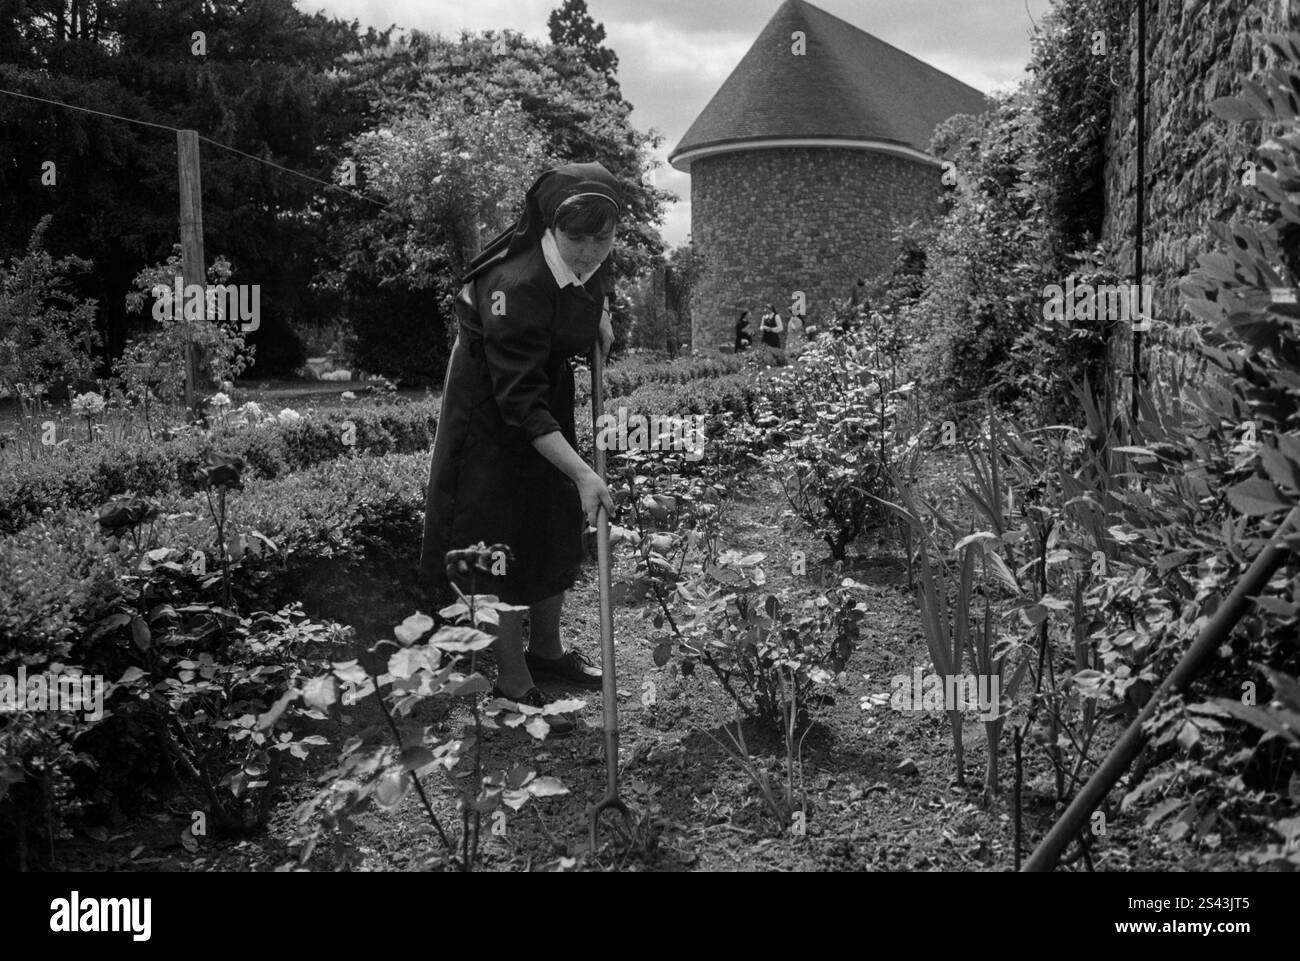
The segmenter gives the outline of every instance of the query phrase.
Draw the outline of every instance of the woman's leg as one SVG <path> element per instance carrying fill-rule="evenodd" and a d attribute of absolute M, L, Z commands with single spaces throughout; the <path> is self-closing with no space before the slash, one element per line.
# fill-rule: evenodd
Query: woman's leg
<path fill-rule="evenodd" d="M 564 653 L 560 635 L 560 618 L 565 592 L 562 591 L 531 606 L 529 611 L 530 623 L 528 651 L 536 657 L 553 659 L 561 657 Z"/>
<path fill-rule="evenodd" d="M 498 666 L 497 686 L 502 693 L 511 698 L 523 697 L 535 684 L 525 661 L 522 634 L 523 611 L 504 611 L 500 613 L 494 648 Z"/>

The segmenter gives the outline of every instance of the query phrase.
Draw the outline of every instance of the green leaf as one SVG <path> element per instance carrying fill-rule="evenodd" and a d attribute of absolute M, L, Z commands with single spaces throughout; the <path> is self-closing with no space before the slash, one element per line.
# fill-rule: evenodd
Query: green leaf
<path fill-rule="evenodd" d="M 1247 122 L 1262 119 L 1256 108 L 1240 98 L 1230 97 L 1223 97 L 1210 102 L 1208 109 L 1217 116 L 1230 122 Z"/>
<path fill-rule="evenodd" d="M 466 696 L 491 691 L 491 686 L 483 675 L 476 672 L 461 680 L 453 682 L 447 685 L 443 692 L 451 696 Z"/>
<path fill-rule="evenodd" d="M 387 668 L 388 673 L 395 678 L 404 680 L 410 678 L 416 671 L 429 666 L 429 662 L 426 651 L 409 647 L 398 650 L 390 657 Z"/>
<path fill-rule="evenodd" d="M 1144 826 L 1149 829 L 1186 803 L 1184 798 L 1175 798 L 1163 801 L 1148 813 Z"/>
<path fill-rule="evenodd" d="M 299 691 L 295 688 L 290 688 L 277 700 L 267 712 L 259 717 L 256 726 L 259 731 L 273 726 L 287 708 L 289 704 L 299 696 Z"/>
<path fill-rule="evenodd" d="M 550 716 L 563 713 L 572 713 L 585 709 L 586 705 L 585 701 L 581 699 L 572 698 L 553 701 L 545 706 L 541 712 L 544 716 Z"/>
<path fill-rule="evenodd" d="M 394 633 L 398 640 L 407 645 L 415 643 L 426 633 L 434 627 L 434 620 L 428 616 L 418 612 L 406 618 L 400 625 L 394 627 Z"/>
<path fill-rule="evenodd" d="M 1294 618 L 1300 609 L 1300 605 L 1288 602 L 1276 597 L 1266 596 L 1259 596 L 1251 598 L 1257 605 L 1272 614 L 1285 618 Z"/>
<path fill-rule="evenodd" d="M 375 789 L 375 797 L 378 804 L 385 809 L 392 809 L 401 801 L 411 784 L 410 776 L 404 771 L 389 771 L 379 779 Z"/>
<path fill-rule="evenodd" d="M 130 622 L 132 636 L 134 643 L 142 650 L 149 650 L 152 644 L 152 634 L 147 624 L 143 618 L 137 615 L 133 615 Z"/>
<path fill-rule="evenodd" d="M 1026 608 L 1022 609 L 1021 614 L 1026 623 L 1031 626 L 1037 626 L 1047 619 L 1049 612 L 1047 608 L 1040 604 L 1033 604 Z"/>
<path fill-rule="evenodd" d="M 358 661 L 354 659 L 349 661 L 333 662 L 333 673 L 341 681 L 359 684 L 366 680 L 368 676 L 365 669 L 359 665 Z"/>
<path fill-rule="evenodd" d="M 1279 511 L 1289 509 L 1292 505 L 1279 494 L 1272 483 L 1260 477 L 1252 477 L 1230 488 L 1228 495 L 1229 501 L 1238 512 L 1248 516 L 1267 516 Z"/>
<path fill-rule="evenodd" d="M 431 640 L 430 644 L 438 649 L 451 652 L 462 653 L 481 650 L 491 645 L 495 640 L 494 636 L 478 629 L 465 626 L 443 627 Z"/>
<path fill-rule="evenodd" d="M 416 746 L 404 749 L 399 756 L 399 763 L 403 771 L 415 771 L 435 762 L 437 758 L 429 748 L 422 746 Z"/>
<path fill-rule="evenodd" d="M 567 794 L 568 790 L 559 779 L 552 777 L 538 777 L 527 785 L 528 792 L 535 797 L 546 797 Z"/>
<path fill-rule="evenodd" d="M 312 678 L 305 683 L 303 690 L 303 699 L 308 706 L 320 710 L 324 710 L 337 701 L 337 691 L 335 678 L 331 674 Z"/>
<path fill-rule="evenodd" d="M 1300 491 L 1300 450 L 1293 454 L 1283 452 L 1280 438 L 1279 448 L 1263 447 L 1259 451 L 1262 464 L 1270 479 L 1279 486 Z M 1295 438 L 1287 438 L 1295 447 Z"/>
<path fill-rule="evenodd" d="M 1238 700 L 1223 698 L 1216 698 L 1212 701 L 1238 719 L 1262 730 L 1272 732 L 1287 740 L 1294 745 L 1300 745 L 1300 738 L 1271 713 L 1257 706 L 1241 704 Z"/>
<path fill-rule="evenodd" d="M 995 553 L 990 553 L 985 555 L 985 562 L 995 577 L 1014 594 L 1018 596 L 1022 594 L 1020 587 L 1013 574 L 1001 556 Z"/>
<path fill-rule="evenodd" d="M 101 620 L 96 627 L 91 636 L 91 640 L 95 640 L 107 633 L 131 622 L 132 616 L 125 613 L 119 612 L 110 615 Z"/>
<path fill-rule="evenodd" d="M 672 656 L 672 647 L 671 643 L 661 643 L 654 648 L 652 656 L 653 661 L 656 667 L 662 667 L 669 662 Z"/>

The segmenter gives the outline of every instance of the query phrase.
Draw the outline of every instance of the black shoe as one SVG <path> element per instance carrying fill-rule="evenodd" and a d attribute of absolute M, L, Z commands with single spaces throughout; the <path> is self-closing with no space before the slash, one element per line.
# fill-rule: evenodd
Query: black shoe
<path fill-rule="evenodd" d="M 602 673 L 587 656 L 576 650 L 570 650 L 558 658 L 542 658 L 526 651 L 525 660 L 530 672 L 535 679 L 555 681 L 591 689 L 601 688 L 603 680 Z"/>
<path fill-rule="evenodd" d="M 512 697 L 506 694 L 498 687 L 494 686 L 489 696 L 493 698 L 499 698 L 519 704 L 525 704 L 538 708 L 543 708 L 554 700 L 535 686 L 523 695 L 519 697 Z M 577 726 L 569 714 L 558 713 L 543 717 L 550 729 L 550 736 L 563 737 L 571 734 Z"/>

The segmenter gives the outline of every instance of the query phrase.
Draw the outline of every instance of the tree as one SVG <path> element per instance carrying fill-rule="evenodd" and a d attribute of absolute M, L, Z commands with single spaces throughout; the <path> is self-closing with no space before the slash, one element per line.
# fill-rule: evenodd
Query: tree
<path fill-rule="evenodd" d="M 576 48 L 583 62 L 606 78 L 614 95 L 621 98 L 621 92 L 616 78 L 619 61 L 615 53 L 601 44 L 607 35 L 603 25 L 596 23 L 588 11 L 586 0 L 565 0 L 562 6 L 552 11 L 548 19 L 549 34 L 552 44 L 560 48 Z"/>
<path fill-rule="evenodd" d="M 94 328 L 96 302 L 77 298 L 69 289 L 68 274 L 74 270 L 87 270 L 92 264 L 72 255 L 56 260 L 44 249 L 44 236 L 51 220 L 48 215 L 40 220 L 31 236 L 24 256 L 12 258 L 7 266 L 0 267 L 0 386 L 18 397 L 21 417 L 29 416 L 29 402 L 38 401 L 53 384 L 70 384 L 89 375 L 97 339 Z"/>
<path fill-rule="evenodd" d="M 325 180 L 339 159 L 339 145 L 363 126 L 369 114 L 338 94 L 337 81 L 329 71 L 346 54 L 386 40 L 386 34 L 359 30 L 357 24 L 298 11 L 291 0 L 43 0 L 0 0 L 0 86 L 25 94 L 164 125 L 193 129 L 254 156 Z M 46 242 L 51 250 L 69 251 L 94 261 L 94 270 L 78 280 L 79 292 L 99 300 L 105 368 L 139 326 L 123 307 L 134 276 L 142 267 L 166 258 L 177 238 L 175 135 L 167 131 L 0 94 L 0 256 L 21 250 L 31 226 L 45 213 L 53 214 Z M 239 267 L 232 281 L 262 287 L 263 326 L 249 338 L 257 346 L 259 363 L 278 356 L 289 367 L 301 353 L 289 325 L 321 311 L 322 303 L 310 282 L 326 239 L 319 211 L 323 187 L 207 143 L 202 146 L 205 238 L 210 248 L 227 252 Z M 205 52 L 197 56 L 190 41 L 193 31 L 204 31 Z"/>
<path fill-rule="evenodd" d="M 675 356 L 679 343 L 693 341 L 693 320 L 692 307 L 694 294 L 707 269 L 707 260 L 689 241 L 677 247 L 668 256 L 665 277 L 665 289 L 668 308 L 674 319 L 670 335 L 671 341 L 670 354 Z"/>
<path fill-rule="evenodd" d="M 373 104 L 372 132 L 354 136 L 346 151 L 358 164 L 358 184 L 386 207 L 377 215 L 370 205 L 337 203 L 327 211 L 325 230 L 331 241 L 331 263 L 317 276 L 320 284 L 336 292 L 358 338 L 358 364 L 412 383 L 438 383 L 443 375 L 454 302 L 465 266 L 483 243 L 518 216 L 527 187 L 548 165 L 576 161 L 598 161 L 620 180 L 627 203 L 612 264 L 618 277 L 635 276 L 663 250 L 656 228 L 665 194 L 641 182 L 643 137 L 628 124 L 629 106 L 610 97 L 606 78 L 573 56 L 572 49 L 536 43 L 516 33 L 463 34 L 457 41 L 418 33 L 385 48 L 367 50 L 348 63 L 342 89 L 348 98 Z M 625 320 L 617 303 L 613 319 L 617 335 Z"/>

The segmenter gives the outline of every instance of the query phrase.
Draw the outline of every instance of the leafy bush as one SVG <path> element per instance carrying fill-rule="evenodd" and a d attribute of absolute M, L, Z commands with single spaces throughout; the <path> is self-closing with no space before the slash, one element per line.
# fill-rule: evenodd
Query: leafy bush
<path fill-rule="evenodd" d="M 169 440 L 153 441 L 135 439 L 109 444 L 59 447 L 44 459 L 18 462 L 0 480 L 0 532 L 14 532 L 47 512 L 66 508 L 92 510 L 109 498 L 127 493 L 150 496 L 168 492 L 194 491 L 196 473 L 215 449 L 244 459 L 249 477 L 274 478 L 339 458 L 425 451 L 431 446 L 436 425 L 435 405 L 429 401 L 399 406 L 367 406 L 311 413 L 292 423 L 269 422 L 244 426 L 219 422 L 212 431 L 184 430 Z"/>
<path fill-rule="evenodd" d="M 335 639 L 318 625 L 312 627 L 283 606 L 311 593 L 338 593 L 329 577 L 341 578 L 371 599 L 403 573 L 411 589 L 419 583 L 414 564 L 392 565 L 387 559 L 419 539 L 428 455 L 409 454 L 375 458 L 349 458 L 276 480 L 254 478 L 229 503 L 221 538 L 206 495 L 165 494 L 155 506 L 129 500 L 108 505 L 98 516 L 65 509 L 0 540 L 0 669 L 97 674 L 109 679 L 110 712 L 93 724 L 72 716 L 10 715 L 0 733 L 0 807 L 10 806 L 14 821 L 59 837 L 58 811 L 76 812 L 75 801 L 127 795 L 167 773 L 222 802 L 208 811 L 231 831 L 255 827 L 266 815 L 265 803 L 250 801 L 275 757 L 298 742 L 278 720 L 244 724 L 247 714 L 259 719 L 282 697 L 299 670 Z M 241 604 L 264 611 L 243 619 L 226 604 L 226 584 Z M 237 758 L 248 777 L 242 780 L 233 766 Z"/>
<path fill-rule="evenodd" d="M 820 337 L 805 350 L 796 365 L 781 370 L 769 379 L 768 402 L 782 414 L 758 418 L 757 425 L 773 427 L 779 444 L 769 456 L 778 469 L 785 493 L 794 511 L 826 542 L 834 558 L 842 561 L 848 548 L 865 529 L 872 518 L 880 515 L 879 498 L 888 490 L 888 468 L 904 445 L 896 420 L 909 386 L 891 390 L 892 376 L 885 353 L 874 346 L 872 328 L 862 328 Z"/>
<path fill-rule="evenodd" d="M 582 709 L 586 702 L 574 699 L 553 702 L 541 708 L 496 697 L 480 708 L 477 695 L 490 691 L 488 680 L 476 670 L 478 652 L 490 646 L 495 638 L 479 628 L 497 623 L 500 611 L 517 609 L 489 595 L 477 595 L 471 586 L 469 595 L 440 612 L 442 617 L 466 623 L 445 626 L 429 636 L 435 620 L 417 612 L 394 629 L 395 640 L 381 639 L 366 653 L 385 669 L 363 667 L 357 660 L 337 663 L 327 672 L 305 680 L 298 692 L 312 716 L 320 718 L 375 695 L 393 742 L 373 746 L 360 737 L 349 738 L 338 753 L 338 764 L 323 777 L 324 787 L 299 807 L 296 841 L 299 863 L 309 861 L 324 833 L 337 829 L 344 838 L 353 833 L 353 817 L 373 806 L 393 811 L 414 789 L 439 840 L 447 863 L 469 872 L 478 860 L 482 819 L 486 814 L 503 820 L 533 799 L 569 793 L 557 778 L 540 776 L 527 764 L 492 773 L 484 772 L 481 753 L 484 729 L 521 728 L 538 741 L 546 738 L 550 730 L 549 717 Z M 461 737 L 446 736 L 440 727 L 415 723 L 411 713 L 423 702 L 452 701 L 462 698 L 469 706 L 473 722 Z M 462 824 L 459 843 L 450 838 L 419 779 L 443 772 L 457 797 L 455 810 Z M 448 552 L 448 569 L 458 560 L 479 571 L 491 570 L 491 557 L 504 545 Z M 352 865 L 361 851 L 345 840 L 334 851 L 335 866 Z"/>
<path fill-rule="evenodd" d="M 69 273 L 90 268 L 90 262 L 71 255 L 55 261 L 42 245 L 51 217 L 46 214 L 33 230 L 26 253 L 0 266 L 0 387 L 18 397 L 20 418 L 32 416 L 31 403 L 36 402 L 55 384 L 69 384 L 90 374 L 93 363 L 92 351 L 100 340 L 95 328 L 96 301 L 80 300 L 67 290 Z"/>
<path fill-rule="evenodd" d="M 183 400 L 186 380 L 187 342 L 192 345 L 195 361 L 196 391 L 203 392 L 206 386 L 233 380 L 248 367 L 253 352 L 247 346 L 237 318 L 220 317 L 225 305 L 210 290 L 205 301 L 205 310 L 213 319 L 197 320 L 173 316 L 180 308 L 176 303 L 148 332 L 129 341 L 124 352 L 114 363 L 114 377 L 123 394 L 144 408 L 146 419 L 152 401 L 175 406 Z M 176 284 L 183 282 L 181 249 L 178 243 L 166 263 L 141 270 L 133 280 L 136 290 L 127 295 L 127 312 L 138 313 L 146 306 L 146 299 L 157 286 L 172 291 Z M 230 278 L 230 263 L 218 256 L 207 272 L 211 284 L 224 285 Z"/>

